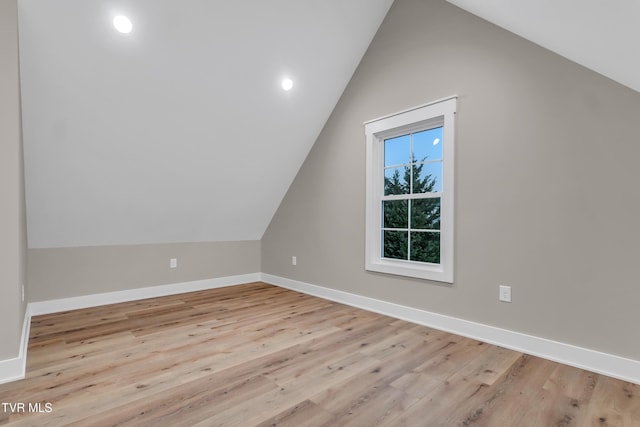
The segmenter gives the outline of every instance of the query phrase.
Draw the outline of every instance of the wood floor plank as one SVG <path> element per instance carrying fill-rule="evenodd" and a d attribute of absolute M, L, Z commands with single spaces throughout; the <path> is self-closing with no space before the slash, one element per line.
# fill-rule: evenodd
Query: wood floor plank
<path fill-rule="evenodd" d="M 23 403 L 39 413 L 1 408 L 0 425 L 17 426 L 277 426 L 578 426 L 640 426 L 640 393 L 639 386 L 484 343 L 258 282 L 248 284 L 32 317 L 26 379 L 0 386 L 0 402 Z"/>
<path fill-rule="evenodd" d="M 461 401 L 460 409 L 447 417 L 448 422 L 465 424 L 469 426 L 533 426 L 525 416 L 527 410 L 539 404 L 544 405 L 549 403 L 537 399 L 544 383 L 555 367 L 555 363 L 535 357 L 523 355 L 513 364 L 503 378 L 491 387 L 484 384 L 475 383 L 476 391 Z M 545 420 L 544 425 L 553 425 L 550 420 Z"/>
<path fill-rule="evenodd" d="M 84 426 L 89 424 L 99 426 L 171 425 L 190 425 L 208 418 L 212 415 L 241 404 L 247 400 L 273 392 L 277 392 L 279 386 L 260 375 L 239 379 L 231 379 L 227 382 L 221 382 L 213 375 L 143 398 L 121 406 L 115 411 L 110 410 L 94 416 L 79 420 L 72 425 Z M 97 418 L 100 422 L 94 423 L 92 418 Z"/>
<path fill-rule="evenodd" d="M 604 376 L 599 376 L 596 383 L 591 400 L 585 411 L 579 412 L 576 416 L 577 425 L 605 427 L 617 426 L 626 427 L 637 427 L 640 423 L 640 386 L 631 383 L 620 381 Z"/>
<path fill-rule="evenodd" d="M 350 419 L 358 420 L 365 416 L 369 420 L 367 425 L 376 425 L 386 418 L 392 418 L 407 409 L 416 399 L 411 395 L 397 388 L 390 387 L 394 382 L 408 371 L 422 363 L 439 343 L 435 340 L 431 342 L 424 340 L 421 345 L 413 348 L 400 359 L 380 361 L 372 369 L 364 370 L 355 378 L 324 390 L 312 397 L 312 401 L 333 413 L 334 417 L 328 425 L 340 425 L 344 423 L 351 423 Z M 372 404 L 376 411 L 371 411 Z M 397 399 L 390 397 L 395 395 Z"/>
<path fill-rule="evenodd" d="M 333 415 L 309 400 L 306 400 L 256 425 L 255 427 L 298 427 L 307 425 L 310 426 L 319 426 L 331 423 L 333 419 Z"/>

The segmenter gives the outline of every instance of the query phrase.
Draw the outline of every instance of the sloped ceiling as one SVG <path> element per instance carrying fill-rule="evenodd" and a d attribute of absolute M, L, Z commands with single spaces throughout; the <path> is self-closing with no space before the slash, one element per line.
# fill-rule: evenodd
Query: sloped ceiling
<path fill-rule="evenodd" d="M 260 239 L 272 216 L 388 10 L 393 0 L 208 0 L 19 0 L 21 79 L 29 247 L 35 248 L 99 245 Z M 637 46 L 640 35 L 640 2 L 633 0 L 519 0 L 446 0 L 455 5 L 640 92 L 640 58 Z M 135 27 L 129 35 L 118 34 L 110 23 L 117 13 L 130 16 Z M 284 75 L 294 79 L 294 89 L 284 93 L 279 84 Z"/>
<path fill-rule="evenodd" d="M 640 59 L 638 43 L 640 39 L 640 2 L 636 0 L 525 0 L 446 0 L 453 4 L 571 60 L 595 71 L 635 90 L 640 92 Z"/>
<path fill-rule="evenodd" d="M 30 248 L 260 239 L 287 189 L 350 78 L 393 1 L 389 0 L 235 0 L 231 1 L 197 0 L 19 0 L 20 47 L 28 232 Z M 133 21 L 133 31 L 126 35 L 115 32 L 111 21 L 117 14 L 125 14 Z M 287 93 L 279 85 L 284 76 L 291 76 L 295 86 Z"/>

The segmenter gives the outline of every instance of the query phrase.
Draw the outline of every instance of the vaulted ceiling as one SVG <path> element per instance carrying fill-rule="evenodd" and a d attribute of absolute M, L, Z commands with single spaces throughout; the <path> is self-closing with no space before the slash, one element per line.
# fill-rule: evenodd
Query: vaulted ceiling
<path fill-rule="evenodd" d="M 135 0 L 19 0 L 21 80 L 29 247 L 35 248 L 100 245 L 260 239 L 286 191 L 352 75 L 393 0 Z M 640 63 L 636 44 L 640 37 L 640 3 L 632 0 L 520 0 L 446 0 L 636 90 L 640 90 Z M 134 26 L 130 34 L 121 34 L 111 25 L 114 16 L 127 14 Z M 293 89 L 284 92 L 280 83 L 285 76 L 293 79 Z"/>
<path fill-rule="evenodd" d="M 292 180 L 343 91 L 390 6 L 392 0 L 224 0 L 19 0 L 20 44 L 28 234 L 30 248 L 100 245 L 260 239 Z M 128 35 L 116 32 L 111 20 L 119 14 L 129 16 L 134 28 Z M 281 88 L 281 79 L 291 77 L 295 86 L 288 92 Z"/>

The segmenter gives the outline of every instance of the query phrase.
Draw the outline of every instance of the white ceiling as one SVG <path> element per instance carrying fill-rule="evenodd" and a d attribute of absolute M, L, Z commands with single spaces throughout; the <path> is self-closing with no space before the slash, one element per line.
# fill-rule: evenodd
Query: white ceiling
<path fill-rule="evenodd" d="M 638 45 L 640 38 L 640 1 L 635 0 L 488 0 L 446 0 L 482 18 L 508 30 L 633 89 L 640 92 L 640 49 Z"/>
<path fill-rule="evenodd" d="M 86 0 L 19 0 L 20 43 L 28 233 L 30 248 L 99 245 L 260 239 L 286 191 L 349 80 L 393 0 Z M 633 0 L 446 0 L 451 3 L 640 92 L 640 60 L 637 43 L 640 38 L 640 2 Z M 115 32 L 110 21 L 120 12 L 131 17 L 135 29 L 128 36 Z M 279 81 L 287 74 L 296 84 L 291 92 L 282 91 Z"/>
<path fill-rule="evenodd" d="M 19 0 L 20 46 L 28 233 L 31 248 L 100 245 L 260 239 L 285 193 L 355 69 L 390 6 L 392 0 L 224 0 Z M 133 22 L 134 30 L 126 36 L 115 32 L 111 22 L 116 14 L 127 14 Z M 279 83 L 285 75 L 294 79 L 294 89 L 284 93 Z"/>

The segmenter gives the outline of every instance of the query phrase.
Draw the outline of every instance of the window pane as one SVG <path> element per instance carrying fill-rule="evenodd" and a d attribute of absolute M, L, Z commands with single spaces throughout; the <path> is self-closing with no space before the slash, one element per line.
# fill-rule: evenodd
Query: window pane
<path fill-rule="evenodd" d="M 401 167 L 399 168 L 395 168 L 385 169 L 384 188 L 384 195 L 401 194 L 408 194 L 410 190 L 409 182 L 410 178 L 409 167 Z"/>
<path fill-rule="evenodd" d="M 427 160 L 441 160 L 443 157 L 443 138 L 442 127 L 436 128 L 419 132 L 413 134 L 413 146 L 414 162 L 421 162 Z"/>
<path fill-rule="evenodd" d="M 389 231 L 385 230 L 383 233 L 383 257 L 388 258 L 408 260 L 407 247 L 408 232 L 404 231 Z"/>
<path fill-rule="evenodd" d="M 442 162 L 434 162 L 432 163 L 424 163 L 412 165 L 413 169 L 413 193 L 443 192 L 442 183 L 442 172 L 443 166 Z"/>
<path fill-rule="evenodd" d="M 419 199 L 411 201 L 411 229 L 431 229 L 438 230 L 440 229 L 441 215 L 441 198 L 431 198 L 429 199 Z"/>
<path fill-rule="evenodd" d="M 440 233 L 434 232 L 419 232 L 415 231 L 411 233 L 411 260 L 414 261 L 426 262 L 438 264 L 440 263 Z"/>
<path fill-rule="evenodd" d="M 406 164 L 411 162 L 410 134 L 384 140 L 384 167 Z"/>
<path fill-rule="evenodd" d="M 392 201 L 383 201 L 383 228 L 408 228 L 408 200 L 394 200 Z"/>

